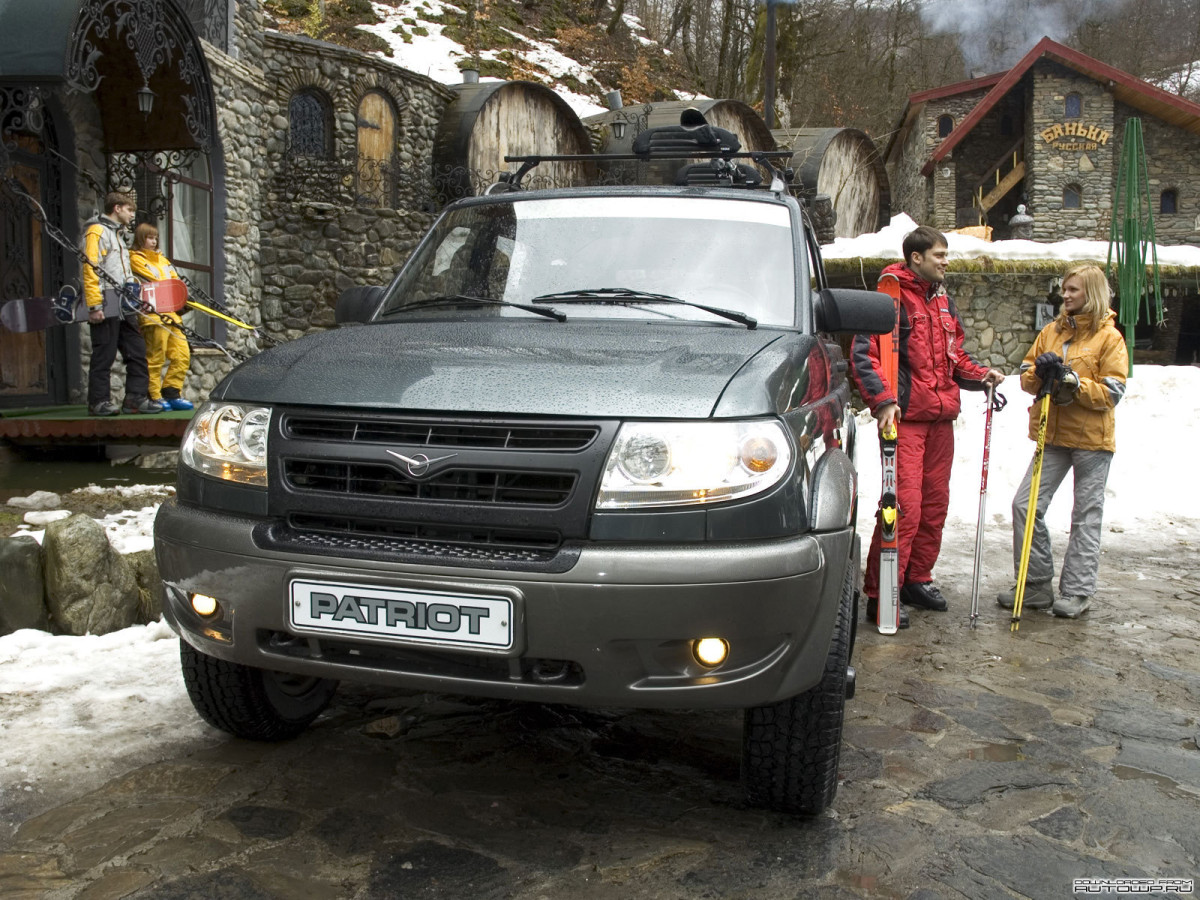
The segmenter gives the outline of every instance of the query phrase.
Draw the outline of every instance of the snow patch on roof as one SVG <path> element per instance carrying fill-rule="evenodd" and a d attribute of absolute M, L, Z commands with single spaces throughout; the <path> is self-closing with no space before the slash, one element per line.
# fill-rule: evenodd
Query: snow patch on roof
<path fill-rule="evenodd" d="M 985 258 L 1004 260 L 1016 260 L 1107 261 L 1109 242 L 1077 239 L 1048 243 L 1025 240 L 987 241 L 968 235 L 947 233 L 950 260 Z M 851 238 L 840 238 L 822 248 L 823 259 L 900 259 L 902 242 L 905 235 L 918 226 L 907 214 L 898 214 L 880 231 Z M 1156 246 L 1158 262 L 1162 265 L 1200 267 L 1200 247 L 1192 245 Z"/>

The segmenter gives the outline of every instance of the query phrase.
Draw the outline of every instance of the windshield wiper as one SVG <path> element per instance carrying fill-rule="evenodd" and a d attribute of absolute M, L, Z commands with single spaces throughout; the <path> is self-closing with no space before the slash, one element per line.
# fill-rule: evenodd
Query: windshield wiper
<path fill-rule="evenodd" d="M 750 329 L 756 328 L 758 320 L 748 315 L 737 311 L 720 308 L 685 300 L 668 295 L 648 292 L 625 288 L 593 288 L 549 293 L 533 297 L 530 302 L 552 301 L 564 303 L 621 303 L 631 300 L 646 302 L 665 303 L 690 306 L 731 320 L 745 325 Z"/>
<path fill-rule="evenodd" d="M 493 305 L 516 308 L 543 316 L 552 318 L 559 322 L 564 322 L 568 319 L 565 314 L 560 311 L 550 307 L 536 306 L 463 294 L 457 294 L 430 298 L 414 302 L 392 310 L 384 315 L 388 316 L 422 308 L 428 308 L 438 306 L 467 305 Z"/>

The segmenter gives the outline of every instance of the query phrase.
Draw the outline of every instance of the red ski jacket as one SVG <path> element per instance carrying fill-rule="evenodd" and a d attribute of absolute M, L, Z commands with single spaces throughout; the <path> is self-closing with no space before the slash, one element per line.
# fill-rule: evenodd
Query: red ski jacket
<path fill-rule="evenodd" d="M 899 263 L 884 268 L 884 274 L 895 274 L 900 280 L 901 294 L 898 396 L 882 379 L 880 364 L 881 346 L 890 346 L 891 335 L 856 335 L 851 350 L 852 373 L 861 395 L 874 415 L 881 405 L 898 401 L 904 421 L 935 421 L 954 420 L 960 412 L 959 388 L 983 390 L 982 380 L 989 371 L 964 350 L 964 329 L 954 304 L 941 284 L 933 285 L 921 279 L 906 265 Z"/>

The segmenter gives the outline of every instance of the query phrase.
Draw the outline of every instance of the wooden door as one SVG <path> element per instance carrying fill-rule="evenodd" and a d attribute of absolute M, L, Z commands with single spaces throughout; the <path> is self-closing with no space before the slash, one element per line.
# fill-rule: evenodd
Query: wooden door
<path fill-rule="evenodd" d="M 358 200 L 359 204 L 394 208 L 394 174 L 391 170 L 396 143 L 396 115 L 391 101 L 381 93 L 373 91 L 366 94 L 360 102 L 357 119 Z"/>
<path fill-rule="evenodd" d="M 0 245 L 5 249 L 0 261 L 0 301 L 46 295 L 44 280 L 44 252 L 42 227 L 25 201 L 9 192 L 0 192 Z M 0 325 L 0 404 L 7 406 L 43 403 L 50 399 L 50 390 L 46 332 L 14 333 Z M 38 169 L 15 162 L 9 171 L 32 197 L 41 197 L 41 179 Z"/>

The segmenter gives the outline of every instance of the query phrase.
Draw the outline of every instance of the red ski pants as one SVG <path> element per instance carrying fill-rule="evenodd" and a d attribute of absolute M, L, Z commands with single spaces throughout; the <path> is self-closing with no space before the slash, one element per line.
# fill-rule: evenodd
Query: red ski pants
<path fill-rule="evenodd" d="M 931 581 L 933 568 L 939 556 L 943 529 L 948 510 L 950 477 L 954 453 L 953 421 L 907 422 L 902 420 L 898 425 L 897 464 L 897 490 L 899 510 L 898 543 L 898 578 L 900 586 Z M 878 598 L 881 535 L 877 520 L 870 547 L 864 580 L 864 592 L 868 597 Z"/>

